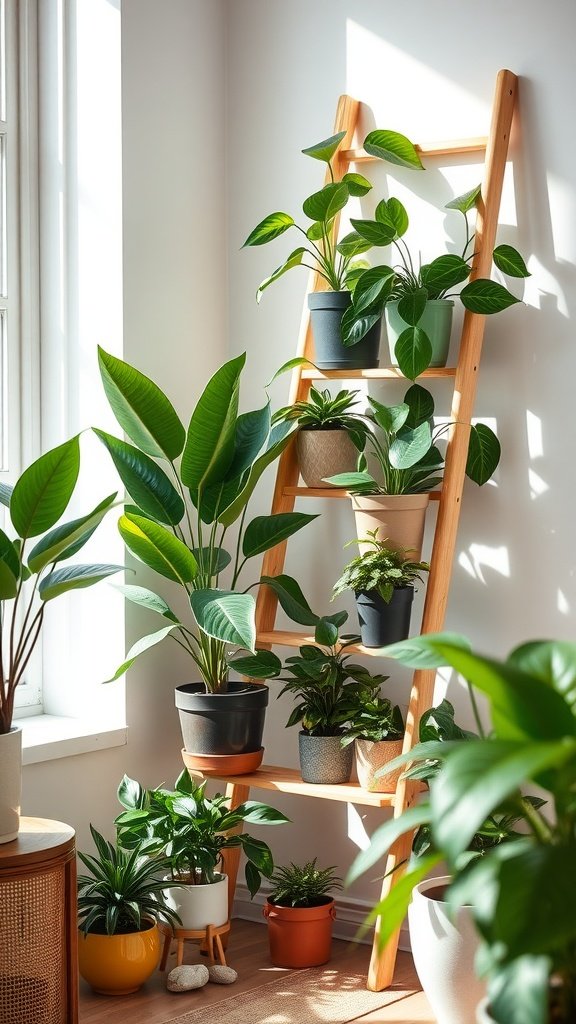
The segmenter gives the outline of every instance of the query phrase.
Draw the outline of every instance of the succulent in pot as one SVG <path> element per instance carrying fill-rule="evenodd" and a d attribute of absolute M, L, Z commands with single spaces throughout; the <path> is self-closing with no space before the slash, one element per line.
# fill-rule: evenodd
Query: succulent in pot
<path fill-rule="evenodd" d="M 180 915 L 184 929 L 202 929 L 208 924 L 218 926 L 228 921 L 228 894 L 227 877 L 221 870 L 226 850 L 241 848 L 246 858 L 245 875 L 252 898 L 260 887 L 262 874 L 270 878 L 274 867 L 272 855 L 267 844 L 237 829 L 245 824 L 280 824 L 289 821 L 282 813 L 267 805 L 254 801 L 246 801 L 233 809 L 229 808 L 226 795 L 217 794 L 209 799 L 205 792 L 206 781 L 197 785 L 185 768 L 171 790 L 160 787 L 148 790 L 125 775 L 118 789 L 118 798 L 125 810 L 115 820 L 121 845 L 160 859 L 169 869 L 165 883 L 168 904 Z"/>
<path fill-rule="evenodd" d="M 365 550 L 347 565 L 333 588 L 333 598 L 350 589 L 354 592 L 360 625 L 363 646 L 374 648 L 405 639 L 408 635 L 410 627 L 411 609 L 416 582 L 423 580 L 422 574 L 429 571 L 429 563 L 410 561 L 406 551 L 387 547 L 386 543 L 378 539 L 376 529 L 360 542 Z"/>
<path fill-rule="evenodd" d="M 306 155 L 326 163 L 330 180 L 322 189 L 305 199 L 302 210 L 309 222 L 304 226 L 299 225 L 290 214 L 280 211 L 270 214 L 256 226 L 245 241 L 244 246 L 256 246 L 267 244 L 294 227 L 303 237 L 303 243 L 291 252 L 283 263 L 260 284 L 257 293 L 258 301 L 266 288 L 294 267 L 301 266 L 317 272 L 327 290 L 311 293 L 309 297 L 315 341 L 315 362 L 321 368 L 378 366 L 378 354 L 382 305 L 375 312 L 365 294 L 361 308 L 352 306 L 351 289 L 355 288 L 369 265 L 357 258 L 372 248 L 372 242 L 355 231 L 348 234 L 338 242 L 336 236 L 339 217 L 352 197 L 362 197 L 372 189 L 371 183 L 359 173 L 345 173 L 338 181 L 333 162 L 347 133 L 342 131 L 302 151 Z M 423 169 L 414 145 L 402 134 L 385 130 L 375 130 L 366 137 L 364 144 L 366 151 L 379 158 L 414 169 Z"/>
<path fill-rule="evenodd" d="M 341 740 L 342 745 L 354 744 L 354 749 L 358 778 L 361 786 L 369 792 L 386 792 L 393 791 L 402 769 L 391 772 L 387 770 L 387 764 L 401 753 L 404 735 L 404 722 L 401 710 L 387 698 L 375 693 L 358 693 L 353 696 L 349 703 L 349 718 L 346 733 Z"/>
<path fill-rule="evenodd" d="M 272 889 L 267 895 L 264 913 L 267 923 L 272 963 L 276 966 L 298 968 L 317 966 L 330 960 L 333 921 L 335 916 L 335 907 L 332 892 L 342 887 L 340 878 L 336 877 L 334 867 L 318 868 L 316 858 L 301 866 L 293 864 L 277 867 L 271 879 Z"/>
<path fill-rule="evenodd" d="M 255 598 L 240 577 L 247 562 L 295 533 L 316 517 L 294 512 L 246 519 L 248 502 L 264 470 L 284 451 L 297 425 L 287 421 L 272 425 L 269 401 L 260 409 L 239 414 L 239 388 L 246 354 L 230 360 L 217 370 L 204 389 L 185 429 L 170 400 L 154 382 L 130 365 L 100 350 L 99 359 L 104 389 L 118 421 L 130 441 L 124 441 L 96 428 L 96 433 L 109 452 L 129 496 L 118 526 L 128 549 L 163 581 L 181 589 L 187 611 L 177 615 L 162 595 L 141 586 L 122 587 L 127 599 L 163 618 L 163 627 L 135 643 L 113 678 L 125 672 L 140 655 L 168 637 L 189 655 L 200 681 L 183 684 L 175 690 L 187 752 L 217 756 L 251 753 L 261 757 L 261 742 L 268 691 L 264 685 L 229 680 L 229 661 L 239 649 L 252 652 L 255 658 L 254 677 L 265 678 L 255 652 Z M 225 539 L 232 526 L 238 530 L 231 554 L 226 548 Z"/>
<path fill-rule="evenodd" d="M 0 622 L 3 635 L 0 644 L 0 775 L 2 779 L 0 798 L 0 844 L 15 839 L 18 833 L 21 778 L 21 731 L 12 725 L 17 686 L 25 680 L 32 656 L 40 639 L 49 604 L 62 594 L 89 587 L 124 568 L 120 565 L 100 564 L 82 564 L 68 561 L 83 548 L 114 503 L 117 494 L 109 495 L 88 513 L 67 522 L 59 522 L 73 496 L 80 469 L 79 437 L 75 436 L 41 456 L 24 471 L 14 485 L 0 484 L 0 502 L 8 509 L 6 531 L 0 529 Z"/>
<path fill-rule="evenodd" d="M 160 953 L 160 942 L 157 924 L 159 920 L 171 926 L 180 925 L 180 919 L 166 901 L 164 884 L 157 874 L 169 862 L 153 861 L 136 848 L 129 851 L 109 842 L 90 824 L 90 829 L 97 852 L 96 856 L 79 852 L 78 856 L 89 873 L 78 876 L 79 946 L 79 967 L 81 975 L 98 993 L 120 995 L 136 991 L 157 967 Z"/>

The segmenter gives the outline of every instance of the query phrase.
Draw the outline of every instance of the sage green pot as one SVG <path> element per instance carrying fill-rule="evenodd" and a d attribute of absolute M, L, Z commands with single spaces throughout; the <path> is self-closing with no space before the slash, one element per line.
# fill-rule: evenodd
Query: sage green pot
<path fill-rule="evenodd" d="M 432 346 L 432 359 L 429 366 L 436 367 L 446 366 L 449 350 L 454 302 L 449 299 L 428 300 L 418 325 L 427 334 Z M 398 312 L 398 302 L 387 303 L 385 310 L 385 319 L 390 355 L 391 365 L 398 365 L 395 355 L 395 345 L 402 332 L 409 326 L 400 316 Z"/>

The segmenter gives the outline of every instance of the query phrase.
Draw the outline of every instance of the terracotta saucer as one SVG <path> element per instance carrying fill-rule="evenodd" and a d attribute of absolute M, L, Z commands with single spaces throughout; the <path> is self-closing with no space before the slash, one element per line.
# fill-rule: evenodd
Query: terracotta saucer
<path fill-rule="evenodd" d="M 239 754 L 214 755 L 210 754 L 192 754 L 182 748 L 182 757 L 185 765 L 190 771 L 209 776 L 231 776 L 247 774 L 256 771 L 262 762 L 264 747 L 256 751 Z"/>

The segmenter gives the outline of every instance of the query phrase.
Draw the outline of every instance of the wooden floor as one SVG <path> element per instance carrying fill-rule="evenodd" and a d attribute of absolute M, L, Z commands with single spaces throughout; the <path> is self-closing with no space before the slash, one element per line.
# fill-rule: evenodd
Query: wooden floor
<path fill-rule="evenodd" d="M 157 972 L 137 994 L 123 997 L 96 996 L 82 981 L 80 995 L 80 1024 L 163 1024 L 193 1008 L 193 994 L 180 996 L 167 993 L 163 976 Z M 268 953 L 267 931 L 265 925 L 235 919 L 226 956 L 229 964 L 238 971 L 239 977 L 234 986 L 209 985 L 203 991 L 214 1005 L 214 1024 L 218 1022 L 217 1003 L 235 994 L 256 988 L 274 979 L 275 974 L 288 973 L 271 966 Z M 410 990 L 412 994 L 400 997 L 394 1004 L 356 1019 L 362 1024 L 434 1024 L 434 1019 L 419 986 L 409 954 L 399 952 L 394 985 L 400 991 Z M 337 968 L 339 961 L 348 972 L 352 970 L 367 971 L 370 949 L 365 945 L 353 945 L 335 939 L 330 967 Z M 195 962 L 194 946 L 189 944 L 184 962 Z M 169 969 L 174 963 L 174 956 L 167 964 Z"/>

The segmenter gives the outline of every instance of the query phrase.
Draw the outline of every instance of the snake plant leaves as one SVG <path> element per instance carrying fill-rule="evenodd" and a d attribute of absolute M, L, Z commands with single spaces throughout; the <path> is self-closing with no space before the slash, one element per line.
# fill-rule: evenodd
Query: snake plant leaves
<path fill-rule="evenodd" d="M 315 222 L 325 222 L 331 220 L 347 204 L 349 197 L 349 191 L 347 185 L 340 183 L 331 183 L 326 185 L 320 190 L 309 197 L 304 202 L 302 208 L 305 215 Z"/>
<path fill-rule="evenodd" d="M 296 580 L 285 574 L 280 574 L 275 577 L 263 576 L 260 583 L 266 584 L 274 591 L 282 608 L 293 621 L 303 625 L 316 626 L 319 620 L 319 616 L 313 613 Z"/>
<path fill-rule="evenodd" d="M 352 218 L 350 222 L 356 232 L 373 245 L 380 246 L 385 246 L 390 244 L 394 239 L 396 235 L 396 230 L 394 226 L 388 223 L 383 223 L 377 220 L 357 219 Z"/>
<path fill-rule="evenodd" d="M 398 313 L 407 325 L 414 327 L 417 325 L 423 314 L 425 309 L 428 297 L 427 292 L 425 288 L 421 288 L 414 291 L 409 292 L 400 299 L 398 305 Z"/>
<path fill-rule="evenodd" d="M 302 150 L 302 153 L 318 160 L 329 163 L 346 134 L 345 129 L 328 138 L 312 146 Z"/>
<path fill-rule="evenodd" d="M 481 186 L 480 184 L 475 187 L 464 194 L 455 198 L 445 205 L 445 209 L 453 209 L 459 211 L 465 215 L 468 212 L 477 205 L 477 200 L 480 196 L 481 192 Z"/>
<path fill-rule="evenodd" d="M 142 562 L 168 579 L 181 584 L 189 583 L 197 576 L 198 568 L 196 560 L 187 546 L 164 527 L 142 516 L 131 514 L 122 515 L 117 526 L 126 545 Z"/>
<path fill-rule="evenodd" d="M 271 214 L 264 218 L 253 230 L 243 244 L 243 247 L 262 245 L 267 243 L 278 237 L 295 224 L 293 218 L 289 215 L 280 211 Z"/>
<path fill-rule="evenodd" d="M 403 427 L 397 434 L 389 449 L 389 462 L 395 469 L 408 469 L 417 464 L 427 453 L 431 446 L 431 435 L 429 423 L 425 421 L 415 428 L 409 428 Z"/>
<path fill-rule="evenodd" d="M 185 436 L 184 428 L 170 401 L 153 381 L 132 366 L 106 352 L 99 346 L 98 351 L 99 366 L 105 392 L 113 412 L 122 429 L 135 445 L 151 457 L 173 460 L 182 452 Z"/>
<path fill-rule="evenodd" d="M 364 149 L 368 154 L 397 165 L 413 169 L 424 169 L 422 162 L 414 145 L 407 137 L 394 131 L 377 129 L 370 132 L 364 140 Z"/>
<path fill-rule="evenodd" d="M 371 243 L 365 239 L 356 232 L 350 232 L 342 238 L 336 247 L 338 252 L 345 257 L 353 257 L 361 254 L 367 251 L 371 248 Z"/>
<path fill-rule="evenodd" d="M 500 443 L 494 432 L 486 425 L 480 423 L 471 427 L 470 434 L 466 467 L 466 473 L 468 477 L 480 486 L 488 481 L 499 464 L 501 449 Z"/>
<path fill-rule="evenodd" d="M 255 601 L 253 595 L 217 589 L 205 589 L 191 592 L 190 604 L 199 629 L 209 636 L 227 643 L 233 644 L 244 649 L 254 652 L 256 636 L 255 621 Z"/>
<path fill-rule="evenodd" d="M 369 182 L 363 175 L 356 173 L 349 172 L 344 174 L 341 180 L 347 185 L 350 195 L 357 197 L 361 197 L 367 194 L 373 187 L 371 182 Z"/>
<path fill-rule="evenodd" d="M 181 462 L 181 480 L 190 489 L 204 488 L 225 479 L 234 455 L 236 423 L 238 407 L 240 375 L 247 359 L 244 353 L 220 367 L 209 381 L 200 397 L 191 418 Z"/>
<path fill-rule="evenodd" d="M 156 613 L 168 619 L 176 624 L 179 624 L 179 620 L 162 597 L 146 588 L 133 585 L 129 585 L 113 584 L 114 588 L 123 594 L 124 598 L 139 606 Z"/>
<path fill-rule="evenodd" d="M 420 274 L 422 282 L 431 297 L 452 288 L 466 280 L 470 273 L 470 266 L 463 258 L 455 254 L 446 254 L 421 267 Z"/>
<path fill-rule="evenodd" d="M 341 334 L 343 346 L 351 347 L 361 340 L 367 334 L 370 329 L 381 321 L 381 312 L 367 312 L 363 315 L 359 316 L 355 307 L 351 305 L 346 310 L 342 317 L 341 324 Z"/>
<path fill-rule="evenodd" d="M 415 326 L 406 328 L 397 339 L 394 350 L 396 359 L 401 372 L 409 379 L 413 380 L 426 370 L 432 358 L 432 346 L 429 338 L 425 331 L 421 328 Z"/>
<path fill-rule="evenodd" d="M 486 314 L 491 314 L 499 312 L 520 301 L 499 283 L 486 279 L 476 279 L 465 286 L 460 293 L 460 298 L 465 308 L 475 313 Z"/>
<path fill-rule="evenodd" d="M 413 384 L 407 391 L 404 397 L 404 402 L 409 408 L 409 413 L 405 421 L 406 426 L 415 427 L 425 421 L 429 421 L 434 414 L 435 409 L 435 405 L 433 397 L 427 389 L 417 384 Z"/>
<path fill-rule="evenodd" d="M 0 600 L 8 600 L 12 599 L 16 596 L 21 567 L 19 556 L 12 542 L 4 532 L 0 529 Z"/>
<path fill-rule="evenodd" d="M 68 505 L 78 477 L 80 461 L 78 435 L 68 441 L 44 454 L 24 471 L 14 487 L 10 503 L 10 514 L 14 527 L 21 538 L 37 536 L 54 526 Z"/>
<path fill-rule="evenodd" d="M 4 505 L 4 506 L 9 508 L 10 504 L 11 497 L 13 490 L 13 486 L 5 483 L 0 483 L 0 504 Z"/>
<path fill-rule="evenodd" d="M 28 559 L 28 567 L 33 573 L 37 573 L 48 564 L 71 557 L 85 545 L 112 506 L 116 497 L 115 493 L 110 495 L 100 503 L 88 514 L 55 528 L 44 536 L 33 548 Z"/>
<path fill-rule="evenodd" d="M 176 628 L 177 624 L 173 623 L 168 626 L 164 627 L 158 631 L 141 638 L 133 645 L 127 653 L 125 661 L 121 664 L 112 677 L 106 680 L 106 683 L 113 682 L 119 678 L 129 669 L 136 659 L 136 658 L 161 642 Z"/>
<path fill-rule="evenodd" d="M 303 255 L 307 250 L 303 247 L 298 247 L 288 256 L 284 263 L 277 268 L 271 275 L 262 281 L 257 290 L 256 295 L 256 300 L 259 303 L 263 293 L 267 287 L 278 279 L 291 269 L 302 264 Z"/>
<path fill-rule="evenodd" d="M 184 502 L 166 474 L 156 462 L 137 448 L 99 429 L 93 428 L 94 432 L 106 447 L 128 493 L 146 515 L 160 522 L 174 525 L 181 522 L 185 511 Z"/>
<path fill-rule="evenodd" d="M 516 249 L 509 245 L 502 244 L 496 247 L 493 252 L 493 260 L 498 269 L 509 276 L 514 277 L 523 278 L 531 276 L 526 266 L 524 259 Z"/>
<path fill-rule="evenodd" d="M 98 564 L 74 565 L 55 570 L 40 581 L 38 592 L 41 599 L 46 602 L 62 594 L 73 590 L 87 588 L 109 576 L 124 569 L 122 565 Z"/>
<path fill-rule="evenodd" d="M 266 551 L 293 535 L 319 516 L 293 512 L 257 517 L 250 522 L 245 530 L 242 542 L 242 551 L 246 559 Z"/>

